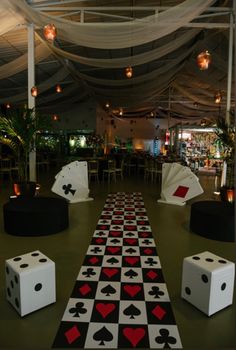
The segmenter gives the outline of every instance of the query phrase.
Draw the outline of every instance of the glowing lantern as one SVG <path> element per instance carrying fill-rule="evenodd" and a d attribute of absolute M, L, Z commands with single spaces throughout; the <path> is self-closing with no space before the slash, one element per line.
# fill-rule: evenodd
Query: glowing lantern
<path fill-rule="evenodd" d="M 125 69 L 125 73 L 127 78 L 131 78 L 133 74 L 133 70 L 131 66 L 130 66 Z"/>
<path fill-rule="evenodd" d="M 31 89 L 31 94 L 33 97 L 37 97 L 38 94 L 38 90 L 36 86 L 33 86 Z"/>
<path fill-rule="evenodd" d="M 61 93 L 62 91 L 62 89 L 60 85 L 58 85 L 60 84 L 56 85 L 56 91 L 57 93 Z"/>
<path fill-rule="evenodd" d="M 208 69 L 209 65 L 211 62 L 212 61 L 210 53 L 207 50 L 202 52 L 197 56 L 197 64 L 200 69 L 200 70 L 204 70 Z"/>
<path fill-rule="evenodd" d="M 10 109 L 11 107 L 10 103 L 7 103 L 6 106 L 7 109 Z"/>
<path fill-rule="evenodd" d="M 54 114 L 52 118 L 54 122 L 55 121 L 58 121 L 59 119 L 58 115 Z"/>
<path fill-rule="evenodd" d="M 54 40 L 57 34 L 57 32 L 56 28 L 54 24 L 47 24 L 49 25 L 45 25 L 44 28 L 43 32 L 46 39 L 52 41 Z"/>
<path fill-rule="evenodd" d="M 220 92 L 217 92 L 214 97 L 214 100 L 216 104 L 219 104 L 221 102 L 222 96 Z"/>

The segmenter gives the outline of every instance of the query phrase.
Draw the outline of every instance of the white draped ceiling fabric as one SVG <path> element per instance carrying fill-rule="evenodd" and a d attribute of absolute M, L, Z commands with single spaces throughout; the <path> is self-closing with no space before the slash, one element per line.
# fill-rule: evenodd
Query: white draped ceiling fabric
<path fill-rule="evenodd" d="M 171 92 L 176 94 L 172 103 L 173 113 L 179 117 L 188 118 L 201 118 L 204 113 L 210 118 L 218 115 L 219 108 L 214 103 L 213 96 L 217 84 L 226 95 L 227 67 L 227 40 L 223 49 L 224 59 L 219 53 L 219 41 L 218 36 L 209 34 L 200 26 L 192 29 L 190 24 L 199 22 L 202 15 L 216 2 L 212 0 L 198 0 L 172 1 L 173 5 L 159 11 L 157 6 L 154 14 L 125 20 L 120 18 L 118 22 L 95 21 L 88 22 L 82 21 L 82 16 L 79 10 L 80 2 L 76 3 L 80 15 L 74 16 L 70 15 L 72 7 L 65 7 L 65 13 L 62 12 L 63 2 L 34 1 L 18 0 L 0 0 L 0 37 L 10 40 L 12 33 L 25 35 L 28 23 L 34 23 L 36 31 L 35 63 L 43 73 L 37 83 L 40 93 L 47 92 L 41 99 L 39 94 L 39 104 L 43 109 L 52 108 L 56 100 L 56 108 L 60 108 L 60 102 L 64 107 L 66 99 L 77 102 L 84 96 L 91 96 L 104 106 L 107 101 L 115 108 L 121 107 L 128 111 L 138 111 L 157 110 L 162 103 L 168 107 L 169 103 L 166 92 L 172 87 Z M 27 69 L 27 49 L 25 41 L 17 55 L 0 61 L 0 83 L 6 79 L 20 79 Z M 209 74 L 199 71 L 192 56 L 208 42 L 213 51 L 216 47 L 212 68 Z M 26 101 L 27 87 L 19 90 L 8 87 L 0 96 L 0 103 Z M 49 23 L 54 23 L 58 32 L 57 40 L 53 43 L 47 42 L 42 35 L 42 28 Z M 52 86 L 63 81 L 67 89 L 62 97 L 51 92 Z M 134 75 L 132 79 L 127 79 L 121 72 L 129 65 L 133 65 Z M 226 20 L 220 34 L 227 38 L 228 24 Z M 206 21 L 216 30 L 217 26 L 210 16 Z M 197 110 L 193 106 L 194 101 L 200 106 Z M 225 16 L 229 18 L 230 8 Z M 206 42 L 208 36 L 212 39 Z M 224 0 L 226 4 L 231 1 Z M 177 96 L 181 96 L 177 102 Z"/>

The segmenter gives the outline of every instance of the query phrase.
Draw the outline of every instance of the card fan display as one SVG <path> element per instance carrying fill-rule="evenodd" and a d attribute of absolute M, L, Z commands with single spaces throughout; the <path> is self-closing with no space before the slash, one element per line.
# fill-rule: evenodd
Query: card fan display
<path fill-rule="evenodd" d="M 80 348 L 95 349 L 142 348 L 146 349 L 169 348 L 182 348 L 180 337 L 171 305 L 158 254 L 141 193 L 119 193 L 109 194 L 95 230 L 66 308 L 53 344 L 53 348 Z"/>
<path fill-rule="evenodd" d="M 178 205 L 185 205 L 187 200 L 191 199 L 203 193 L 203 190 L 200 184 L 197 176 L 193 173 L 189 167 L 183 166 L 177 163 L 164 163 L 162 166 L 162 172 L 161 195 L 161 199 L 158 200 L 158 202 Z"/>
<path fill-rule="evenodd" d="M 88 178 L 88 170 L 86 161 L 74 161 L 64 166 L 61 170 L 55 177 L 55 181 L 51 189 L 55 193 L 67 199 L 70 203 L 74 203 L 86 201 L 93 200 L 93 199 L 89 197 Z"/>

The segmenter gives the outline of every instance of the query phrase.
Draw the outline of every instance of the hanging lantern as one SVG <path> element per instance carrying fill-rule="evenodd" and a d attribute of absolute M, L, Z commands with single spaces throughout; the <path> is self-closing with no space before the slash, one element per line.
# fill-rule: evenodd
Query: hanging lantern
<path fill-rule="evenodd" d="M 211 54 L 206 50 L 202 52 L 197 56 L 197 64 L 200 69 L 200 70 L 204 70 L 208 69 L 209 65 L 212 61 Z"/>
<path fill-rule="evenodd" d="M 119 111 L 119 115 L 122 116 L 123 115 L 123 111 L 122 107 Z"/>
<path fill-rule="evenodd" d="M 217 92 L 214 96 L 214 100 L 216 104 L 219 104 L 221 101 L 222 97 L 221 92 Z"/>
<path fill-rule="evenodd" d="M 59 120 L 59 116 L 55 114 L 54 114 L 52 118 L 54 122 L 55 121 L 58 121 Z"/>
<path fill-rule="evenodd" d="M 57 93 L 61 93 L 62 91 L 62 89 L 60 85 L 58 83 L 56 86 L 56 91 Z"/>
<path fill-rule="evenodd" d="M 133 75 L 133 70 L 131 66 L 130 66 L 125 69 L 125 73 L 127 78 L 131 78 Z"/>
<path fill-rule="evenodd" d="M 56 28 L 54 24 L 47 24 L 49 25 L 45 25 L 43 31 L 44 35 L 46 39 L 52 41 L 56 38 L 57 34 L 57 32 Z"/>
<path fill-rule="evenodd" d="M 105 105 L 105 109 L 106 107 L 107 109 L 110 108 L 110 105 L 108 101 Z"/>
<path fill-rule="evenodd" d="M 31 89 L 31 94 L 33 97 L 37 97 L 38 94 L 38 90 L 36 86 L 33 86 Z"/>
<path fill-rule="evenodd" d="M 7 109 L 10 109 L 11 107 L 10 103 L 7 103 L 6 106 Z"/>

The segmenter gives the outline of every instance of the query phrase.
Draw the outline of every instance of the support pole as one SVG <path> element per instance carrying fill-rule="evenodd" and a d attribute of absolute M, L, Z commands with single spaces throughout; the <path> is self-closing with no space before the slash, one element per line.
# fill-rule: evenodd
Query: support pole
<path fill-rule="evenodd" d="M 231 12 L 230 16 L 230 20 L 229 37 L 229 48 L 228 67 L 228 75 L 227 92 L 226 111 L 226 122 L 229 126 L 230 122 L 230 115 L 231 101 L 231 97 L 232 79 L 232 72 L 233 54 L 233 15 Z"/>
<path fill-rule="evenodd" d="M 34 36 L 34 25 L 29 23 L 28 28 L 28 108 L 33 109 L 31 108 L 35 108 L 35 99 L 36 98 L 31 95 L 31 88 L 36 85 L 35 84 L 35 57 Z M 29 177 L 30 181 L 36 181 L 36 153 L 35 146 L 34 148 L 29 154 Z"/>

